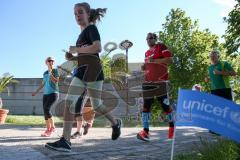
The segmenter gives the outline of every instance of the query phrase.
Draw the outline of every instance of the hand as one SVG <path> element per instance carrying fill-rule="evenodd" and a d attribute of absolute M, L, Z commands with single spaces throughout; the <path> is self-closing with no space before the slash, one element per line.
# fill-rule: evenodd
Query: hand
<path fill-rule="evenodd" d="M 230 72 L 230 76 L 234 76 L 234 77 L 238 75 L 234 72 Z"/>
<path fill-rule="evenodd" d="M 78 51 L 77 52 L 78 47 L 74 46 L 70 46 L 69 48 L 69 52 L 72 53 L 77 53 Z"/>
<path fill-rule="evenodd" d="M 37 94 L 38 93 L 34 92 L 33 91 L 32 96 L 36 96 Z"/>
<path fill-rule="evenodd" d="M 69 60 L 74 57 L 73 56 L 71 53 L 67 52 L 65 53 L 65 57 L 68 61 Z"/>
<path fill-rule="evenodd" d="M 52 74 L 52 69 L 49 69 L 48 72 L 51 77 Z"/>
<path fill-rule="evenodd" d="M 223 72 L 215 69 L 213 72 L 213 74 L 217 75 L 221 75 L 222 73 Z"/>
<path fill-rule="evenodd" d="M 209 77 L 205 77 L 204 80 L 206 83 L 209 82 Z"/>

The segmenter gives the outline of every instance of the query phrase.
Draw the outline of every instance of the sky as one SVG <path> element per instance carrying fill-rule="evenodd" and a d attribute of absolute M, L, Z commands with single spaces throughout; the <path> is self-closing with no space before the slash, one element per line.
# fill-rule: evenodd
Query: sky
<path fill-rule="evenodd" d="M 67 49 L 72 45 L 75 45 L 77 38 L 80 33 L 80 27 L 76 24 L 73 11 L 73 7 L 75 3 L 84 2 L 88 2 L 92 8 L 107 8 L 107 13 L 100 23 L 97 24 L 100 34 L 103 47 L 108 42 L 114 42 L 118 44 L 123 40 L 127 39 L 133 42 L 133 47 L 129 49 L 129 62 L 143 62 L 145 52 L 148 48 L 146 41 L 146 34 L 149 32 L 156 32 L 161 30 L 161 25 L 165 22 L 165 18 L 172 8 L 180 8 L 186 12 L 187 16 L 199 21 L 200 28 L 203 29 L 209 28 L 212 33 L 222 36 L 227 28 L 227 24 L 223 22 L 223 19 L 233 7 L 236 1 L 232 0 L 144 0 L 87 0 L 85 1 L 69 0 L 1 0 L 0 7 L 0 63 L 0 75 L 7 72 L 17 78 L 38 78 L 42 77 L 43 73 L 47 68 L 45 64 L 46 57 L 51 56 L 55 57 L 57 66 L 65 62 L 64 53 L 60 50 Z M 118 48 L 111 54 L 122 53 L 126 53 Z"/>

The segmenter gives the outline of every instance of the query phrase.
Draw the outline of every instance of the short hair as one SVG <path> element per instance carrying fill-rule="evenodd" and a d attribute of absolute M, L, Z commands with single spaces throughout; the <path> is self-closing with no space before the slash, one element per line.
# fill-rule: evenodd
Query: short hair
<path fill-rule="evenodd" d="M 47 57 L 45 61 L 46 64 L 49 60 L 55 61 L 54 57 Z"/>
<path fill-rule="evenodd" d="M 153 36 L 154 39 L 157 39 L 157 35 L 154 33 L 150 32 L 146 35 L 150 35 Z"/>
<path fill-rule="evenodd" d="M 220 52 L 216 50 L 214 50 L 210 52 L 210 55 L 215 54 L 218 56 L 220 56 Z"/>

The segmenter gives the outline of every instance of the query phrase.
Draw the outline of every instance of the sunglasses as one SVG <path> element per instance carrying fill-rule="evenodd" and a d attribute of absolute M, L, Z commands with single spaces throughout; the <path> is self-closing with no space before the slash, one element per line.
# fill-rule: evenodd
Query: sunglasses
<path fill-rule="evenodd" d="M 48 60 L 48 62 L 55 62 L 52 60 Z"/>

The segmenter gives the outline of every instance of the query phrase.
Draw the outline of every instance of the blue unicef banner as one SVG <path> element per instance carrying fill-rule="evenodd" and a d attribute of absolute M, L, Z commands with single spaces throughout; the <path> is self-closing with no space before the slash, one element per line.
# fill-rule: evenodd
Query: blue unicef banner
<path fill-rule="evenodd" d="M 176 118 L 176 125 L 187 126 L 195 126 L 205 128 L 229 138 L 238 142 L 240 142 L 240 106 L 226 99 L 209 94 L 203 92 L 187 90 L 179 90 L 178 97 L 177 109 Z"/>

